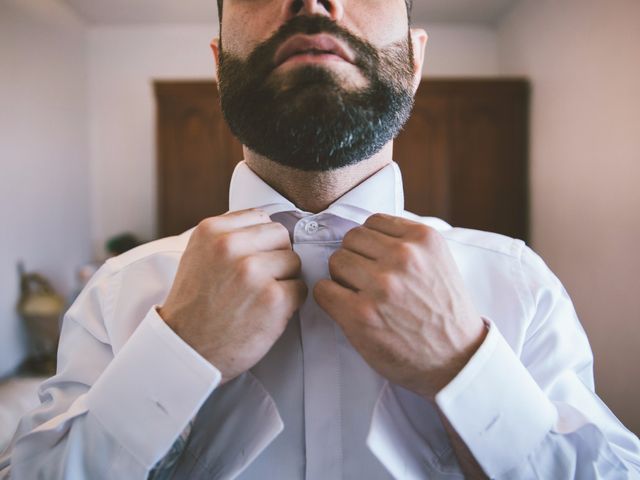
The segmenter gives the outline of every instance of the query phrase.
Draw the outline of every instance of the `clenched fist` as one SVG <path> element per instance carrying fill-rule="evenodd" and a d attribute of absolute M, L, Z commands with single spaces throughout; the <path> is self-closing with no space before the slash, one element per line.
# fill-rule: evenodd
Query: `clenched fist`
<path fill-rule="evenodd" d="M 340 325 L 345 335 L 366 361 L 385 378 L 430 399 L 458 373 L 481 344 L 486 332 L 482 319 L 475 310 L 444 239 L 434 230 L 422 224 L 389 215 L 376 214 L 369 218 L 363 225 L 348 232 L 343 241 L 342 247 L 333 254 L 328 264 L 332 280 L 322 280 L 314 287 L 314 295 L 319 305 Z"/>
<path fill-rule="evenodd" d="M 288 232 L 282 225 L 272 222 L 265 212 L 251 209 L 203 220 L 195 229 L 183 255 L 171 290 L 159 313 L 165 322 L 180 336 L 222 373 L 222 382 L 229 381 L 254 366 L 270 349 L 283 332 L 289 319 L 306 299 L 307 289 L 300 277 L 301 261 L 293 251 Z"/>

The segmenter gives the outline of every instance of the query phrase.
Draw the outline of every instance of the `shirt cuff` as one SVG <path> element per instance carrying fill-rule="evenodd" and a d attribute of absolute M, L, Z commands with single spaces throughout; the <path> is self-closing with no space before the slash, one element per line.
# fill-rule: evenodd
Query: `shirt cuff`
<path fill-rule="evenodd" d="M 149 469 L 163 457 L 221 380 L 221 373 L 177 335 L 162 319 L 154 306 L 149 312 L 88 393 L 88 409 L 109 433 L 143 465 Z"/>
<path fill-rule="evenodd" d="M 442 390 L 436 396 L 436 403 L 462 439 L 487 475 L 493 478 L 520 464 L 543 440 L 550 431 L 557 418 L 557 410 L 537 384 L 493 323 L 488 322 L 489 330 L 483 343 L 461 372 Z"/>

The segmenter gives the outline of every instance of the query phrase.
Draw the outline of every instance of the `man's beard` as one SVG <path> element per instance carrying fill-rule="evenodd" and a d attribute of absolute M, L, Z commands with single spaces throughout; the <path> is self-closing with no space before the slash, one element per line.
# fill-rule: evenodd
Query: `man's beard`
<path fill-rule="evenodd" d="M 379 51 L 324 16 L 298 16 L 287 23 L 269 39 L 257 47 L 245 62 L 221 49 L 219 75 L 222 111 L 233 133 L 248 149 L 283 165 L 309 171 L 327 171 L 355 164 L 376 154 L 390 141 L 396 137 L 408 119 L 413 105 L 412 82 L 413 51 L 408 38 Z M 321 66 L 309 65 L 294 68 L 283 76 L 273 74 L 275 53 L 283 43 L 295 34 L 312 34 L 327 33 L 346 42 L 356 55 L 354 63 L 367 82 L 367 87 L 349 90 L 342 85 L 341 76 Z"/>

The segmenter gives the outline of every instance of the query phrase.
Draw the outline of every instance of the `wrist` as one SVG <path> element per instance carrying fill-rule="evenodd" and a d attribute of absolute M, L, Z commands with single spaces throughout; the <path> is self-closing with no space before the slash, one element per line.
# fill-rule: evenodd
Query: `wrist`
<path fill-rule="evenodd" d="M 435 401 L 435 396 L 443 389 L 461 372 L 481 346 L 486 338 L 488 331 L 488 327 L 484 320 L 480 317 L 479 328 L 474 329 L 473 333 L 469 332 L 461 346 L 455 350 L 441 368 L 437 368 L 427 374 L 429 378 L 428 387 L 424 392 L 420 393 L 422 397 L 431 402 Z"/>
<path fill-rule="evenodd" d="M 170 321 L 170 316 L 168 312 L 166 307 L 164 305 L 160 305 L 155 307 L 156 311 L 160 317 L 164 322 L 166 324 L 170 327 L 175 331 L 172 324 L 173 322 Z"/>
<path fill-rule="evenodd" d="M 172 309 L 168 308 L 166 304 L 156 307 L 156 311 L 160 317 L 168 327 L 170 327 L 176 335 L 180 336 L 183 340 L 187 341 L 187 339 L 184 334 L 184 333 L 180 327 L 180 322 L 178 321 L 178 317 Z"/>

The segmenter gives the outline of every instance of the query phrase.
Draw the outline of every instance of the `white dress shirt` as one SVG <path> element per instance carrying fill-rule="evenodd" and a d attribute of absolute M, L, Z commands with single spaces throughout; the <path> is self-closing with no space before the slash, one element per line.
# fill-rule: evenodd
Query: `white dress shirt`
<path fill-rule="evenodd" d="M 165 300 L 191 232 L 152 242 L 110 260 L 95 275 L 65 316 L 59 351 L 58 373 L 40 386 L 41 407 L 24 417 L 0 468 L 17 479 L 145 479 L 157 463 L 155 478 L 265 479 L 389 479 L 464 478 L 434 405 L 375 374 L 348 342 L 339 327 L 316 304 L 311 294 L 267 356 L 248 372 L 220 387 L 220 372 L 177 336 L 160 318 L 155 308 Z M 594 393 L 591 349 L 565 290 L 539 257 L 519 240 L 489 233 L 453 227 L 436 218 L 421 218 L 404 211 L 401 175 L 396 163 L 389 165 L 318 214 L 302 212 L 257 177 L 243 162 L 235 169 L 230 191 L 231 211 L 260 206 L 289 229 L 294 249 L 302 259 L 302 274 L 310 290 L 318 279 L 328 277 L 327 261 L 347 231 L 376 211 L 401 216 L 433 226 L 444 236 L 479 312 L 488 322 L 489 331 L 483 344 L 465 367 L 436 397 L 436 403 L 490 477 L 551 479 L 640 478 L 640 444 Z"/>

